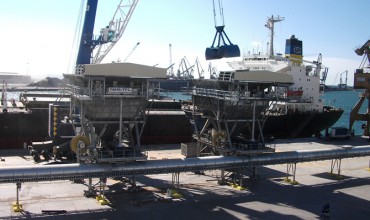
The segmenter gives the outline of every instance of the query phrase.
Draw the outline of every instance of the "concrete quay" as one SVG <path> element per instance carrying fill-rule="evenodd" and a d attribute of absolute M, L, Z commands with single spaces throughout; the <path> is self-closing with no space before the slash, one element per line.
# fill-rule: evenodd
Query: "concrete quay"
<path fill-rule="evenodd" d="M 243 180 L 244 190 L 239 190 L 229 185 L 218 185 L 217 181 L 220 176 L 220 171 L 207 171 L 202 175 L 191 173 L 181 173 L 179 177 L 180 183 L 178 193 L 171 198 L 166 197 L 167 190 L 172 188 L 172 175 L 168 174 L 141 176 L 136 176 L 136 181 L 141 190 L 132 193 L 127 179 L 117 180 L 108 179 L 106 189 L 104 193 L 110 204 L 102 205 L 93 198 L 84 197 L 85 185 L 68 181 L 41 182 L 35 183 L 24 183 L 19 193 L 23 211 L 19 213 L 12 210 L 12 204 L 16 199 L 16 184 L 0 184 L 0 219 L 26 219 L 30 218 L 53 219 L 159 219 L 294 219 L 318 219 L 323 205 L 329 202 L 331 206 L 331 219 L 367 219 L 370 214 L 370 182 L 369 157 L 359 158 L 343 159 L 341 163 L 341 176 L 329 175 L 331 168 L 331 161 L 325 161 L 298 163 L 296 169 L 296 180 L 299 184 L 293 185 L 283 181 L 287 174 L 287 165 L 278 165 L 259 167 L 257 179 L 250 179 L 248 169 Z M 274 144 L 277 152 L 304 150 L 327 149 L 343 148 L 369 145 L 367 138 L 356 137 L 350 140 L 338 140 L 332 141 L 313 139 L 276 140 Z M 0 157 L 5 160 L 0 162 L 0 167 L 20 165 L 35 166 L 30 156 L 18 152 L 8 153 L 0 151 Z M 148 158 L 152 160 L 177 158 L 181 157 L 179 146 L 161 146 L 149 148 Z M 66 210 L 65 214 L 57 214 L 42 212 L 51 210 L 57 211 Z"/>

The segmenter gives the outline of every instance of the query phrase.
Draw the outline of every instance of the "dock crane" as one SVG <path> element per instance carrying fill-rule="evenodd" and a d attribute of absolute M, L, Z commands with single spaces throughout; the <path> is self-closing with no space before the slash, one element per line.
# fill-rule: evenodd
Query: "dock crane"
<path fill-rule="evenodd" d="M 210 79 L 218 79 L 219 72 L 218 71 L 216 67 L 212 66 L 212 64 L 213 63 L 209 62 L 208 69 L 208 71 L 210 75 Z"/>
<path fill-rule="evenodd" d="M 339 88 L 347 88 L 348 73 L 348 70 L 345 71 L 341 73 L 340 74 L 340 79 Z M 342 76 L 345 72 L 346 77 L 345 78 L 345 83 L 343 83 L 342 78 Z"/>
<path fill-rule="evenodd" d="M 362 125 L 362 127 L 364 130 L 364 135 L 369 137 L 370 133 L 370 39 L 364 45 L 356 49 L 355 53 L 360 56 L 364 56 L 359 68 L 355 70 L 354 77 L 354 89 L 365 89 L 364 93 L 361 95 L 359 100 L 351 111 L 350 116 L 349 129 L 352 130 L 355 121 L 364 121 L 367 123 Z M 361 114 L 359 111 L 366 98 L 368 102 L 366 113 Z M 367 62 L 367 67 L 366 65 Z"/>
<path fill-rule="evenodd" d="M 198 74 L 199 79 L 204 79 L 204 71 L 198 57 L 197 56 L 195 62 L 194 67 L 195 67 Z"/>
<path fill-rule="evenodd" d="M 190 65 L 190 63 L 186 57 L 183 57 L 180 62 L 177 73 L 177 77 L 179 78 L 186 79 L 193 79 L 194 77 L 193 73 L 194 71 L 193 66 L 194 68 L 194 65 Z"/>
<path fill-rule="evenodd" d="M 108 25 L 100 30 L 100 35 L 96 36 L 93 35 L 95 20 L 96 13 L 97 9 L 98 0 L 88 0 L 85 15 L 85 21 L 83 26 L 82 33 L 76 65 L 77 66 L 84 64 L 91 64 L 89 63 L 97 64 L 101 62 L 108 53 L 115 45 L 122 36 L 133 13 L 138 2 L 138 0 L 120 0 L 120 1 L 114 14 Z"/>
<path fill-rule="evenodd" d="M 220 14 L 222 25 L 217 27 L 216 16 L 215 4 L 214 0 L 213 1 L 214 23 L 215 23 L 216 33 L 211 47 L 206 48 L 205 54 L 206 60 L 210 60 L 217 59 L 233 57 L 239 57 L 240 55 L 240 50 L 238 46 L 231 43 L 231 42 L 226 34 L 224 30 L 225 25 L 224 22 L 224 17 L 223 13 L 222 0 L 218 0 L 218 2 Z M 216 47 L 215 45 L 216 39 L 218 39 L 217 42 L 218 42 Z M 227 43 L 225 40 L 226 37 Z"/>
<path fill-rule="evenodd" d="M 328 72 L 328 67 L 325 67 L 323 72 L 322 70 L 320 81 L 320 92 L 323 92 L 325 89 L 326 80 Z"/>

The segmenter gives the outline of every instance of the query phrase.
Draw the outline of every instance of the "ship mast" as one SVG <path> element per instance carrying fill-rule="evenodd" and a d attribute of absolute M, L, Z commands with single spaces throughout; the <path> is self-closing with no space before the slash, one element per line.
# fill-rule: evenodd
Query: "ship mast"
<path fill-rule="evenodd" d="M 274 18 L 273 14 L 269 19 L 268 17 L 267 24 L 266 22 L 265 27 L 267 27 L 270 31 L 270 52 L 269 56 L 273 56 L 274 54 L 273 48 L 274 32 L 274 23 L 279 22 L 284 20 L 284 17 L 277 16 L 277 18 Z"/>

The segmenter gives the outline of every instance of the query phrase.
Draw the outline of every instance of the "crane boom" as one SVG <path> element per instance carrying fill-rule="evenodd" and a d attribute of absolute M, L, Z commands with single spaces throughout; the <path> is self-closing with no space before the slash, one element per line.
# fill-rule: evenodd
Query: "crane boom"
<path fill-rule="evenodd" d="M 366 63 L 365 56 L 367 57 L 367 60 L 370 65 L 370 40 L 368 40 L 364 45 L 360 47 L 355 50 L 355 53 L 360 56 L 364 55 L 364 59 L 363 62 L 361 62 L 360 68 L 364 67 L 365 63 Z"/>
<path fill-rule="evenodd" d="M 97 64 L 101 62 L 122 36 L 133 13 L 139 0 L 126 0 L 128 1 L 121 0 L 117 7 L 116 11 L 113 17 L 109 23 L 109 25 L 101 29 L 99 38 L 98 39 L 98 43 L 96 47 L 96 51 L 93 57 L 92 63 Z"/>
<path fill-rule="evenodd" d="M 88 0 L 86 9 L 84 22 L 80 42 L 79 49 L 77 57 L 75 74 L 79 74 L 84 69 L 83 65 L 92 63 L 95 64 L 99 64 L 118 41 L 122 36 L 125 30 L 133 12 L 139 0 L 121 0 L 114 15 L 112 19 L 106 27 L 101 29 L 100 34 L 95 38 L 93 34 L 95 21 L 96 12 L 97 10 L 98 0 Z"/>

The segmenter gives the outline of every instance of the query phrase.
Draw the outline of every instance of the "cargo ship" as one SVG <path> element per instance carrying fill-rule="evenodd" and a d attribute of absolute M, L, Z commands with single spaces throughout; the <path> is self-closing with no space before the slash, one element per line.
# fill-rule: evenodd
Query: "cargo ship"
<path fill-rule="evenodd" d="M 48 123 L 49 125 L 48 109 L 49 103 L 58 103 L 61 105 L 65 105 L 65 113 L 69 107 L 69 100 L 58 93 L 49 93 L 45 92 L 43 93 L 27 92 L 21 93 L 19 99 L 12 98 L 8 98 L 7 83 L 3 81 L 0 109 L 0 119 L 1 123 L 0 128 L 0 149 L 17 149 L 26 148 L 34 141 L 43 141 L 48 140 Z"/>
<path fill-rule="evenodd" d="M 0 149 L 18 149 L 25 148 L 35 142 L 43 142 L 51 140 L 50 133 L 50 121 L 53 115 L 49 116 L 50 106 L 58 106 L 58 119 L 62 120 L 69 117 L 70 105 L 70 97 L 65 92 L 55 91 L 44 92 L 34 91 L 22 92 L 17 100 L 14 99 L 6 100 L 6 90 L 4 84 L 2 92 L 2 99 L 0 107 L 0 118 L 1 122 L 0 131 Z M 165 97 L 158 99 L 154 99 L 149 101 L 147 105 L 147 116 L 145 125 L 141 137 L 141 144 L 169 144 L 187 142 L 191 141 L 191 125 L 188 118 L 182 110 L 180 101 Z M 72 135 L 71 127 L 66 126 L 62 132 L 65 136 Z M 119 128 L 116 126 L 112 132 L 116 132 Z"/>
<path fill-rule="evenodd" d="M 272 136 L 278 138 L 310 137 L 314 135 L 320 136 L 320 132 L 332 126 L 340 118 L 343 113 L 343 109 L 338 109 L 332 106 L 324 106 L 320 96 L 320 77 L 322 56 L 320 54 L 317 61 L 307 61 L 303 60 L 302 49 L 302 42 L 293 35 L 291 38 L 286 40 L 286 44 L 285 57 L 281 54 L 273 55 L 264 55 L 256 54 L 244 56 L 241 61 L 228 63 L 236 71 L 246 71 L 245 74 L 249 74 L 253 71 L 259 74 L 263 74 L 267 71 L 285 74 L 292 78 L 292 84 L 283 90 L 277 89 L 276 92 L 280 94 L 280 99 L 270 102 L 270 106 L 263 114 L 263 132 L 265 136 Z"/>
<path fill-rule="evenodd" d="M 322 57 L 320 53 L 316 61 L 309 61 L 303 60 L 303 55 L 302 42 L 293 35 L 286 40 L 285 51 L 285 55 L 273 53 L 273 39 L 271 36 L 270 49 L 269 54 L 251 54 L 243 55 L 241 61 L 235 61 L 227 63 L 234 71 L 221 71 L 215 83 L 227 81 L 237 83 L 241 80 L 246 79 L 251 82 L 258 82 L 263 83 L 272 81 L 279 82 L 282 76 L 291 79 L 284 83 L 277 83 L 273 90 L 265 89 L 263 92 L 267 94 L 274 93 L 277 95 L 275 99 L 271 99 L 268 106 L 256 119 L 260 124 L 262 132 L 245 123 L 243 128 L 240 129 L 242 135 L 247 135 L 249 139 L 255 135 L 259 135 L 264 137 L 285 138 L 290 138 L 320 136 L 322 131 L 332 126 L 343 115 L 343 110 L 330 106 L 324 106 L 321 98 L 320 89 L 320 77 Z M 190 116 L 194 113 L 195 125 L 195 130 L 201 130 L 206 122 L 203 112 L 187 111 Z M 273 25 L 269 24 L 265 26 L 270 28 L 272 37 L 273 33 Z M 273 17 L 267 22 L 274 22 Z M 256 91 L 262 86 L 257 86 Z"/>

